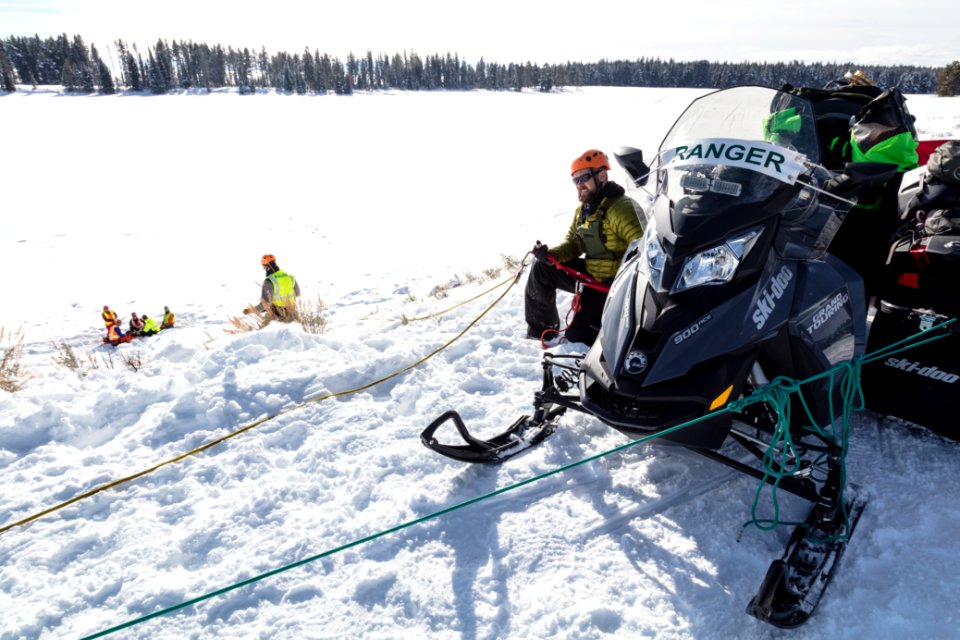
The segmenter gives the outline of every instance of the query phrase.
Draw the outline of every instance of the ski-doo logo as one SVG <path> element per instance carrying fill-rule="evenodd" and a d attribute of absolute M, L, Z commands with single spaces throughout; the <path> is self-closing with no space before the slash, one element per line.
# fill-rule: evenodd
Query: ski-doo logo
<path fill-rule="evenodd" d="M 756 308 L 752 315 L 752 319 L 757 329 L 762 329 L 775 309 L 778 301 L 782 298 L 787 289 L 787 286 L 793 277 L 793 273 L 788 266 L 784 265 L 776 275 L 762 288 L 757 297 Z"/>
<path fill-rule="evenodd" d="M 674 335 L 673 340 L 676 345 L 678 345 L 685 340 L 691 337 L 697 333 L 701 327 L 712 319 L 712 315 L 708 314 L 681 332 Z"/>
<path fill-rule="evenodd" d="M 894 358 L 889 358 L 883 363 L 888 367 L 922 376 L 933 380 L 937 380 L 949 384 L 953 383 L 960 379 L 960 375 L 950 373 L 940 370 L 935 366 L 921 366 L 921 363 L 906 359 Z"/>
<path fill-rule="evenodd" d="M 828 301 L 825 305 L 815 312 L 811 319 L 811 323 L 807 330 L 811 334 L 822 326 L 840 310 L 849 300 L 849 294 L 846 292 L 841 292 Z"/>

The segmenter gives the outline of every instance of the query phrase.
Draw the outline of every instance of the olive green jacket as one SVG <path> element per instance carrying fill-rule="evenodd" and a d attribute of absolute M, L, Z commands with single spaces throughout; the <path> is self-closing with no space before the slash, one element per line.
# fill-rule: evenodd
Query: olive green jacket
<path fill-rule="evenodd" d="M 632 199 L 625 195 L 624 189 L 615 183 L 609 181 L 603 188 L 601 200 L 584 219 L 583 212 L 584 206 L 578 207 L 571 225 L 562 244 L 550 248 L 548 253 L 561 262 L 566 262 L 585 254 L 586 269 L 589 275 L 601 281 L 609 280 L 616 274 L 622 257 L 630 243 L 644 234 L 644 217 L 639 205 Z M 590 225 L 596 223 L 598 219 L 602 220 L 601 227 L 601 237 L 608 252 L 605 256 L 592 255 L 583 237 L 589 230 Z"/>

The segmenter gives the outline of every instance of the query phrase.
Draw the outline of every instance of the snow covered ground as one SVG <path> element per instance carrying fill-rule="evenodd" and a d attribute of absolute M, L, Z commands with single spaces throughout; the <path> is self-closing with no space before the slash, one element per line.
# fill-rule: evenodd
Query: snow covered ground
<path fill-rule="evenodd" d="M 559 93 L 402 93 L 325 97 L 211 95 L 76 97 L 26 90 L 0 97 L 2 210 L 0 252 L 7 264 L 8 300 L 0 309 L 0 328 L 25 333 L 24 362 L 33 376 L 19 393 L 0 393 L 0 566 L 0 638 L 81 638 L 219 590 L 621 445 L 626 439 L 594 418 L 570 414 L 545 444 L 499 467 L 465 466 L 422 448 L 418 434 L 436 415 L 454 407 L 480 436 L 496 433 L 530 408 L 540 377 L 540 346 L 522 338 L 522 281 L 453 345 L 412 370 L 364 391 L 321 400 L 329 394 L 356 389 L 412 365 L 462 332 L 507 286 L 431 319 L 403 321 L 447 310 L 509 278 L 502 256 L 522 257 L 536 239 L 555 244 L 563 235 L 575 203 L 568 162 L 586 148 L 632 145 L 652 153 L 676 116 L 699 91 L 595 88 Z M 955 540 L 960 511 L 959 445 L 864 414 L 857 416 L 847 474 L 872 497 L 821 608 L 807 625 L 787 634 L 756 621 L 743 611 L 789 532 L 745 529 L 757 482 L 683 450 L 641 445 L 285 571 L 118 632 L 123 638 L 956 638 L 960 563 Z M 319 336 L 287 324 L 235 336 L 228 320 L 259 295 L 260 255 L 268 252 L 299 279 L 305 298 L 325 301 L 328 330 Z M 177 312 L 178 328 L 114 349 L 100 345 L 102 306 L 159 317 L 165 304 Z M 922 137 L 960 137 L 960 99 L 908 96 Z M 264 418 L 279 414 L 234 438 L 20 525 L 10 526 L 90 490 L 149 469 Z M 55 364 L 66 342 L 83 364 L 80 373 Z M 435 287 L 450 285 L 446 299 L 429 295 Z"/>

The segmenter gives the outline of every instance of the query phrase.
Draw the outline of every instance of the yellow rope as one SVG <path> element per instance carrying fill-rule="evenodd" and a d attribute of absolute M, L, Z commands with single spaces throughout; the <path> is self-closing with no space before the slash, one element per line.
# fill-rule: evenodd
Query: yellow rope
<path fill-rule="evenodd" d="M 350 390 L 323 394 L 317 397 L 307 399 L 298 404 L 262 418 L 225 435 L 203 444 L 196 448 L 136 473 L 101 485 L 42 511 L 20 520 L 0 527 L 0 534 L 12 529 L 26 524 L 111 488 L 130 482 L 211 448 L 250 430 L 264 423 L 313 403 L 336 397 L 358 393 L 405 373 L 419 366 L 447 348 L 461 337 L 502 300 L 518 281 L 526 264 L 522 263 L 514 276 L 500 285 L 512 281 L 509 287 L 479 315 L 454 337 L 416 362 L 380 379 Z"/>
<path fill-rule="evenodd" d="M 514 275 L 491 288 L 457 304 L 448 308 L 425 316 L 410 318 L 404 318 L 404 324 L 411 322 L 425 320 L 441 316 L 484 296 L 490 293 L 503 285 L 516 280 Z"/>

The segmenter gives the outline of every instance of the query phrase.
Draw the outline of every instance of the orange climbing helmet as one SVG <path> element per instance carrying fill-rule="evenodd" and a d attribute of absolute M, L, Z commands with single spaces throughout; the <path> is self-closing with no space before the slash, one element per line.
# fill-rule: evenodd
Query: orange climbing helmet
<path fill-rule="evenodd" d="M 578 171 L 586 169 L 599 170 L 601 169 L 610 170 L 608 158 L 606 154 L 599 150 L 595 149 L 590 149 L 579 156 L 572 162 L 571 169 L 571 175 Z"/>
<path fill-rule="evenodd" d="M 274 262 L 277 260 L 273 254 L 264 254 L 261 260 L 261 266 L 265 266 L 272 262 Z"/>

